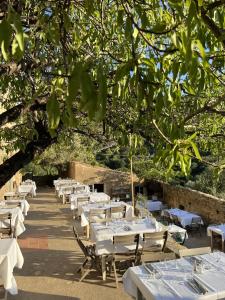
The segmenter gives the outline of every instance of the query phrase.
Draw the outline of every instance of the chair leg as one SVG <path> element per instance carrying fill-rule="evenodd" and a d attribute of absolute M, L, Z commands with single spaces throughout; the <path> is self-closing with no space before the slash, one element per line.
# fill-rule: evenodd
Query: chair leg
<path fill-rule="evenodd" d="M 112 264 L 114 272 L 114 274 L 116 282 L 116 286 L 118 289 L 118 279 L 116 269 L 116 265 L 114 259 L 112 263 Z"/>
<path fill-rule="evenodd" d="M 83 269 L 87 263 L 88 261 L 88 259 L 86 259 L 83 263 L 81 267 L 77 270 L 77 273 L 80 273 Z"/>
<path fill-rule="evenodd" d="M 89 267 L 84 273 L 80 279 L 79 282 L 80 282 L 90 273 L 91 269 Z"/>

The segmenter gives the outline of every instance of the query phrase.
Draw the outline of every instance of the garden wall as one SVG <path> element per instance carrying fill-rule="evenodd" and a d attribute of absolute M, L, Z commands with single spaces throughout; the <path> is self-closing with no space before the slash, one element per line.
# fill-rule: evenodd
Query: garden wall
<path fill-rule="evenodd" d="M 211 195 L 194 190 L 187 188 L 179 187 L 160 182 L 163 190 L 163 198 L 165 203 L 172 207 L 180 207 L 188 211 L 196 212 L 198 214 L 202 216 L 206 223 L 213 223 L 217 222 L 221 223 L 225 223 L 225 200 L 215 197 Z"/>

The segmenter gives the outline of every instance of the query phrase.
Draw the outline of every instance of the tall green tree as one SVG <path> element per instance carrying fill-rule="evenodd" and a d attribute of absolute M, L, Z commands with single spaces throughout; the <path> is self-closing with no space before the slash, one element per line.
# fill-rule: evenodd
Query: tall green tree
<path fill-rule="evenodd" d="M 115 139 L 124 145 L 128 145 L 130 134 L 143 138 L 154 147 L 156 156 L 171 169 L 178 164 L 184 174 L 188 174 L 193 156 L 200 160 L 199 148 L 220 149 L 224 144 L 223 134 L 224 124 L 224 54 L 225 40 L 224 1 L 185 0 L 140 0 L 83 0 L 79 1 L 65 0 L 54 1 L 4 0 L 0 2 L 0 45 L 1 49 L 0 66 L 1 79 L 0 83 L 3 112 L 0 116 L 0 133 L 1 145 L 7 150 L 17 152 L 0 166 L 0 187 L 4 184 L 15 172 L 28 163 L 48 146 L 56 142 L 59 132 L 67 127 L 83 135 L 107 139 Z"/>

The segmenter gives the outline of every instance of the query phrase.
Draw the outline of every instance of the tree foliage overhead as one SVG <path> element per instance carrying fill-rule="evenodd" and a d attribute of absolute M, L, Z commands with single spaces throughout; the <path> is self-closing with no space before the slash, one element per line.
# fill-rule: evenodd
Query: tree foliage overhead
<path fill-rule="evenodd" d="M 177 164 L 185 175 L 189 172 L 192 156 L 202 160 L 198 149 L 220 153 L 224 146 L 224 76 L 225 18 L 224 1 L 185 0 L 134 0 L 61 0 L 57 1 L 3 0 L 0 4 L 0 41 L 1 53 L 0 62 L 2 107 L 5 111 L 0 116 L 0 135 L 1 143 L 9 151 L 18 151 L 0 167 L 0 186 L 6 181 L 19 169 L 50 145 L 55 142 L 60 131 L 67 128 L 81 134 L 103 140 L 115 139 L 123 145 L 129 145 L 129 136 L 133 137 L 132 148 L 145 139 L 155 150 L 157 161 L 166 164 L 170 170 Z"/>

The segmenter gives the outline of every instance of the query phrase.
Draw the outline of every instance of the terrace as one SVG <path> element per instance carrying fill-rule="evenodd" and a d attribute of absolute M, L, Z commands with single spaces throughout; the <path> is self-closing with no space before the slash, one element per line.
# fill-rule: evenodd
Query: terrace
<path fill-rule="evenodd" d="M 116 286 L 115 278 L 113 273 L 107 276 L 106 280 L 102 280 L 102 275 L 101 271 L 91 271 L 82 282 L 79 282 L 81 274 L 76 273 L 84 260 L 84 255 L 75 240 L 72 228 L 75 225 L 84 244 L 89 246 L 91 242 L 87 238 L 83 227 L 79 218 L 73 220 L 73 213 L 68 202 L 66 204 L 62 203 L 62 195 L 59 199 L 55 193 L 54 189 L 47 188 L 43 189 L 40 188 L 36 196 L 29 199 L 30 209 L 25 221 L 26 231 L 17 239 L 25 260 L 23 268 L 19 270 L 15 268 L 14 273 L 19 291 L 17 295 L 11 295 L 8 292 L 8 299 L 85 299 L 113 299 L 118 296 L 121 299 L 132 299 L 125 291 L 123 286 L 122 277 L 127 268 L 117 271 L 118 275 L 118 289 Z M 206 234 L 205 230 L 202 228 L 202 234 L 196 233 L 190 234 L 183 247 L 176 243 L 171 247 L 171 241 L 168 243 L 173 251 L 177 252 L 180 247 L 194 248 L 210 246 L 210 239 Z M 158 214 L 157 219 L 162 219 Z"/>

